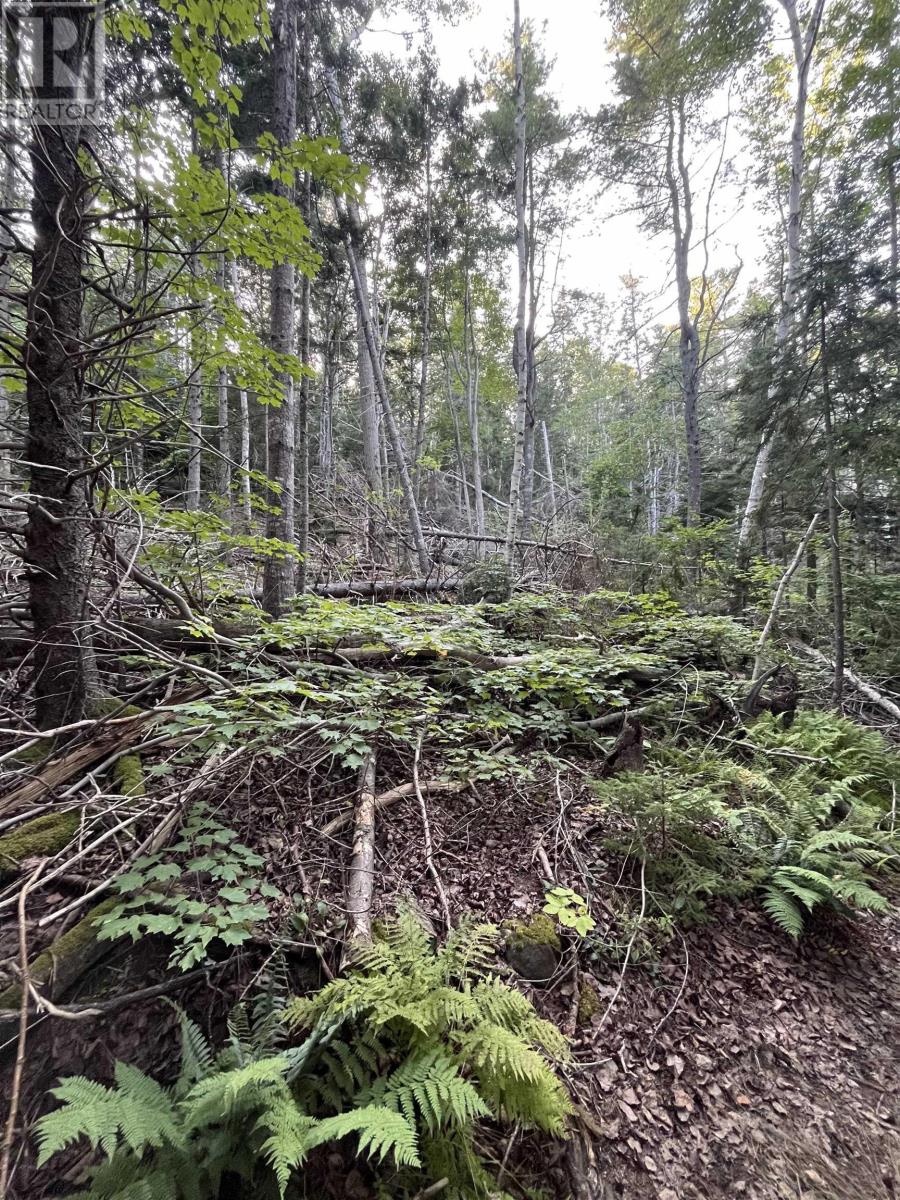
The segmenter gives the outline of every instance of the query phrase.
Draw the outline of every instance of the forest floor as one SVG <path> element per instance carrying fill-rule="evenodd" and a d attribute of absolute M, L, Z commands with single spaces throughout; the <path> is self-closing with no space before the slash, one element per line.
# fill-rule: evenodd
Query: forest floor
<path fill-rule="evenodd" d="M 580 1125 L 592 1141 L 605 1185 L 596 1200 L 896 1200 L 900 1192 L 900 988 L 896 967 L 900 945 L 900 918 L 819 916 L 796 944 L 755 906 L 712 903 L 704 920 L 656 937 L 652 902 L 634 865 L 603 851 L 604 823 L 614 819 L 599 809 L 584 759 L 535 755 L 531 778 L 512 776 L 471 783 L 456 793 L 427 795 L 427 808 L 434 858 L 454 923 L 466 914 L 503 925 L 540 911 L 548 887 L 556 883 L 588 892 L 599 927 L 589 949 L 565 937 L 554 976 L 538 987 L 519 980 L 539 1010 L 572 1033 L 573 1059 L 562 1072 L 581 1109 Z M 284 926 L 299 899 L 312 918 L 305 934 L 286 947 L 295 990 L 314 987 L 320 973 L 301 943 L 315 942 L 325 962 L 338 963 L 350 827 L 323 836 L 324 825 L 346 811 L 356 791 L 350 775 L 344 788 L 318 789 L 315 770 L 287 757 L 224 773 L 216 780 L 215 815 L 266 860 L 265 879 L 281 893 L 267 928 L 174 998 L 211 1031 L 221 1030 L 230 1005 L 257 985 L 271 956 L 275 928 Z M 107 1081 L 118 1058 L 158 1073 L 174 1052 L 176 1020 L 171 1006 L 158 998 L 131 1004 L 121 1016 L 68 1020 L 39 1015 L 31 1026 L 21 1109 L 27 1130 L 33 1128 L 59 1075 L 82 1073 Z M 414 794 L 377 813 L 375 915 L 411 898 L 440 930 L 442 909 L 436 884 L 426 867 L 421 809 Z M 118 947 L 64 998 L 69 1006 L 97 994 L 126 993 L 169 978 L 164 939 L 152 936 Z M 505 1187 L 516 1196 L 567 1196 L 569 1190 L 564 1144 L 523 1139 L 503 1152 Z M 33 1143 L 28 1137 L 17 1144 L 12 1197 L 31 1200 L 68 1193 L 91 1156 L 80 1147 L 37 1173 L 32 1167 Z M 34 950 L 41 949 L 40 917 L 71 898 L 62 887 L 35 895 L 28 912 Z M 386 780 L 409 780 L 412 767 L 407 747 L 378 760 Z M 326 1196 L 364 1198 L 372 1193 L 344 1173 L 322 1183 Z M 15 961 L 18 929 L 12 919 L 0 927 L 0 961 Z M 438 774 L 438 756 L 426 742 L 421 763 L 422 780 Z M 3 1080 L 7 1087 L 15 1038 L 4 1033 Z M 646 922 L 623 920 L 622 895 Z"/>

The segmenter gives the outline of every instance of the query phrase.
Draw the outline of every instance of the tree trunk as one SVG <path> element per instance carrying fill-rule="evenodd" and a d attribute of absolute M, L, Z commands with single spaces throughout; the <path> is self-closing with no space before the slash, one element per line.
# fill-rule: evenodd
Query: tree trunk
<path fill-rule="evenodd" d="M 557 501 L 554 477 L 552 456 L 546 420 L 541 420 L 541 428 L 545 463 L 549 489 L 550 513 L 550 524 L 554 541 L 558 541 L 559 534 L 558 529 Z"/>
<path fill-rule="evenodd" d="M 517 400 L 506 536 L 505 555 L 507 563 L 512 564 L 514 555 L 520 509 L 528 398 L 528 358 L 526 340 L 526 309 L 528 286 L 528 250 L 526 238 L 526 182 L 525 161 L 526 139 L 526 104 L 520 8 L 519 0 L 514 0 L 515 138 L 515 176 L 516 240 L 518 271 L 518 290 L 513 359 L 517 382 Z"/>
<path fill-rule="evenodd" d="M 414 444 L 414 475 L 416 500 L 420 500 L 421 484 L 421 469 L 419 463 L 424 451 L 425 425 L 430 351 L 431 317 L 431 289 L 433 265 L 432 212 L 433 205 L 432 190 L 432 158 L 431 131 L 428 127 L 427 137 L 425 171 L 426 193 L 425 228 L 425 273 L 423 285 L 422 339 L 420 373 L 418 393 L 418 404 Z M 426 110 L 426 122 L 430 115 Z"/>
<path fill-rule="evenodd" d="M 375 389 L 380 404 L 382 417 L 399 479 L 419 568 L 426 575 L 430 568 L 430 556 L 425 542 L 409 469 L 408 456 L 394 415 L 382 365 L 377 333 L 371 315 L 364 255 L 357 251 L 362 242 L 359 207 L 351 197 L 344 205 L 336 196 L 338 211 L 345 220 L 346 230 L 344 244 L 356 300 L 358 324 L 367 350 Z M 345 118 L 336 76 L 333 68 L 327 68 L 324 73 L 327 92 L 338 121 L 342 148 L 346 150 L 348 143 Z"/>
<path fill-rule="evenodd" d="M 681 385 L 687 458 L 687 525 L 694 525 L 701 519 L 702 469 L 698 406 L 701 369 L 699 336 L 696 323 L 690 312 L 691 288 L 689 257 L 693 227 L 691 188 L 684 154 L 686 126 L 683 100 L 678 107 L 676 128 L 675 112 L 670 105 L 666 170 L 675 239 L 675 266 L 679 323 L 679 347 L 681 367 Z"/>
<path fill-rule="evenodd" d="M 31 613 L 37 642 L 33 657 L 37 722 L 42 728 L 52 728 L 83 718 L 92 656 L 87 622 L 89 516 L 85 481 L 84 410 L 84 345 L 82 338 L 85 179 L 80 164 L 80 127 L 35 124 L 30 151 L 33 187 L 31 210 L 34 240 L 24 356 L 28 413 L 27 458 L 30 464 L 30 503 L 26 531 Z M 70 70 L 80 76 L 90 17 L 86 10 L 73 8 L 69 19 L 75 23 L 76 40 L 66 60 Z"/>
<path fill-rule="evenodd" d="M 221 364 L 217 371 L 217 412 L 219 460 L 219 488 L 222 497 L 231 513 L 231 485 L 232 481 L 228 379 L 227 368 Z M 218 267 L 218 286 L 224 291 L 227 286 L 227 265 L 224 254 L 220 256 Z M 218 347 L 220 353 L 223 347 Z"/>
<path fill-rule="evenodd" d="M 833 651 L 834 667 L 832 699 L 835 706 L 838 710 L 842 706 L 845 660 L 844 604 L 837 480 L 836 445 L 834 434 L 832 406 L 828 369 L 826 332 L 824 306 L 820 310 L 820 346 L 823 398 L 823 419 L 827 459 L 826 489 L 827 494 L 831 572 L 831 592 L 833 623 Z"/>
<path fill-rule="evenodd" d="M 786 348 L 792 327 L 801 259 L 801 217 L 805 146 L 805 116 L 808 94 L 808 79 L 825 0 L 816 0 L 805 34 L 801 33 L 796 0 L 779 0 L 787 15 L 790 27 L 796 76 L 796 93 L 791 141 L 790 179 L 786 231 L 787 263 L 784 288 L 777 322 L 774 354 L 776 370 Z M 746 567 L 753 529 L 762 505 L 778 415 L 774 410 L 777 394 L 777 383 L 774 378 L 768 393 L 767 402 L 771 410 L 763 430 L 739 533 L 739 569 Z"/>
<path fill-rule="evenodd" d="M 310 513 L 309 405 L 311 381 L 305 372 L 301 377 L 299 385 L 296 418 L 296 452 L 295 457 L 297 512 L 297 525 L 296 536 L 298 556 L 296 587 L 301 594 L 306 591 L 308 568 Z M 311 60 L 312 28 L 312 4 L 303 6 L 302 66 L 302 131 L 308 138 L 312 132 Z M 311 328 L 311 279 L 305 272 L 301 279 L 300 316 L 300 357 L 305 367 L 310 366 Z M 312 222 L 312 178 L 308 171 L 302 177 L 300 209 L 304 223 L 309 230 Z"/>
<path fill-rule="evenodd" d="M 266 536 L 294 547 L 295 421 L 294 381 L 289 373 L 281 377 L 283 392 L 281 406 L 269 415 L 269 480 L 278 487 L 277 494 L 270 494 L 267 501 L 273 510 L 266 515 Z M 294 0 L 276 0 L 272 23 L 273 131 L 279 144 L 285 146 L 293 142 L 296 135 L 297 49 L 297 13 Z M 278 354 L 294 355 L 295 269 L 291 262 L 275 264 L 271 273 L 271 345 Z M 267 557 L 263 577 L 263 606 L 273 617 L 280 615 L 286 603 L 295 594 L 295 565 L 292 557 L 285 553 Z M 277 194 L 292 200 L 294 192 L 292 185 L 277 179 L 273 186 Z"/>
<path fill-rule="evenodd" d="M 249 529 L 252 517 L 250 468 L 251 462 L 250 452 L 251 444 L 251 434 L 248 396 L 245 387 L 239 388 L 240 434 L 240 457 L 239 462 L 241 473 L 240 480 L 241 504 L 245 526 Z M 232 258 L 230 277 L 231 290 L 236 304 L 238 303 L 238 277 L 236 260 Z"/>

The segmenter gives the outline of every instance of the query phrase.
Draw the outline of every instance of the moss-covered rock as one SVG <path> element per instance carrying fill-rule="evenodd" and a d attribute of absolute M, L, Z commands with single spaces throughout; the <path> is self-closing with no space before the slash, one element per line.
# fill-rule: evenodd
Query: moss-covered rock
<path fill-rule="evenodd" d="M 601 1011 L 602 1005 L 598 992 L 590 982 L 582 981 L 577 1010 L 577 1025 L 582 1026 L 588 1025 L 593 1017 Z"/>
<path fill-rule="evenodd" d="M 77 831 L 80 821 L 80 813 L 76 810 L 67 812 L 46 814 L 26 822 L 0 839 L 0 879 L 17 874 L 21 864 L 29 858 L 50 856 L 56 854 L 66 846 Z"/>
<path fill-rule="evenodd" d="M 117 896 L 97 905 L 81 920 L 49 945 L 29 966 L 29 975 L 34 986 L 53 1000 L 57 999 L 104 953 L 115 944 L 111 941 L 99 942 L 99 920 L 120 902 Z M 17 1010 L 21 1003 L 21 985 L 15 982 L 0 993 L 0 1010 Z"/>
<path fill-rule="evenodd" d="M 549 982 L 558 967 L 562 946 L 555 923 L 547 914 L 538 913 L 525 920 L 507 922 L 505 926 L 505 949 L 508 962 L 522 978 L 537 984 Z"/>

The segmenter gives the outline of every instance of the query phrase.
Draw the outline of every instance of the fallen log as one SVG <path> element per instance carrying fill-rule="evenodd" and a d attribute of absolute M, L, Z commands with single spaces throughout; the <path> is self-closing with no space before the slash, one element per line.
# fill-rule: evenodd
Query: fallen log
<path fill-rule="evenodd" d="M 346 889 L 347 942 L 350 946 L 360 942 L 367 943 L 372 941 L 371 912 L 374 884 L 374 838 L 376 799 L 374 791 L 376 774 L 376 751 L 371 750 L 360 770 L 359 789 L 354 815 L 354 831 L 351 861 L 348 869 Z"/>
<path fill-rule="evenodd" d="M 886 695 L 854 673 L 851 669 L 845 666 L 843 672 L 845 680 L 872 704 L 888 714 L 896 721 L 900 722 L 900 706 Z M 799 641 L 792 641 L 787 643 L 797 652 L 811 659 L 833 672 L 834 668 L 833 660 L 821 652 Z"/>

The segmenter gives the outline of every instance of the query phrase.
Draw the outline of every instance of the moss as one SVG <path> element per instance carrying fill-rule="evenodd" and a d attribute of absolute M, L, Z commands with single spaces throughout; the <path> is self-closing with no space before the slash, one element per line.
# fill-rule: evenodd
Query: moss
<path fill-rule="evenodd" d="M 115 896 L 97 905 L 79 922 L 51 943 L 29 966 L 29 974 L 34 987 L 46 991 L 50 998 L 56 998 L 81 976 L 112 942 L 98 943 L 98 920 L 118 904 L 120 900 Z M 14 984 L 0 992 L 0 1010 L 17 1009 L 21 1002 L 21 986 Z"/>
<path fill-rule="evenodd" d="M 55 740 L 49 739 L 43 739 L 17 752 L 11 760 L 11 765 L 15 767 L 27 767 L 39 765 L 47 758 L 54 747 Z"/>
<path fill-rule="evenodd" d="M 582 982 L 577 1011 L 577 1025 L 582 1026 L 587 1025 L 595 1015 L 601 1011 L 602 1006 L 600 998 L 594 986 L 587 982 Z"/>
<path fill-rule="evenodd" d="M 547 946 L 559 953 L 563 947 L 554 920 L 546 913 L 537 913 L 526 920 L 505 922 L 505 927 L 507 946 L 518 947 L 528 944 L 534 944 Z"/>
<path fill-rule="evenodd" d="M 0 878 L 16 873 L 21 863 L 31 857 L 52 855 L 63 849 L 75 834 L 80 824 L 80 815 L 78 811 L 47 814 L 26 822 L 13 831 L 0 838 Z"/>
<path fill-rule="evenodd" d="M 124 704 L 120 697 L 96 697 L 88 701 L 86 708 L 89 717 L 97 719 L 114 715 L 119 718 L 139 716 L 144 710 L 134 705 Z"/>
<path fill-rule="evenodd" d="M 112 771 L 117 790 L 122 796 L 142 797 L 146 794 L 144 774 L 141 762 L 140 756 L 136 754 L 127 754 L 118 759 L 114 765 Z"/>

